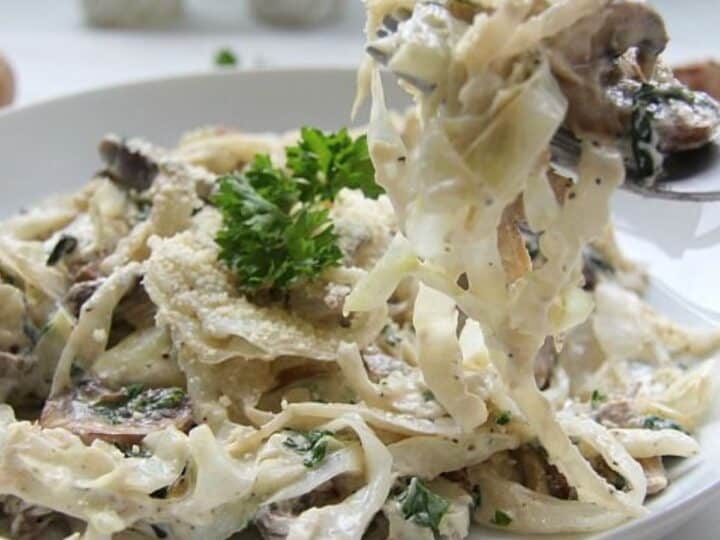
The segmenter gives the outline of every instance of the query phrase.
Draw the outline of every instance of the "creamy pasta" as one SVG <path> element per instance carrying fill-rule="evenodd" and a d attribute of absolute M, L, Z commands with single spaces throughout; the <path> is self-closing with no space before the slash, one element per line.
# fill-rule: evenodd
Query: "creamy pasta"
<path fill-rule="evenodd" d="M 605 99 L 585 84 L 600 71 L 581 72 L 566 45 L 600 47 L 604 24 L 622 8 L 656 23 L 653 11 L 641 3 L 603 0 L 502 0 L 429 2 L 368 0 L 368 44 L 383 53 L 417 104 L 403 115 L 387 111 L 378 65 L 369 59 L 359 74 L 359 95 L 373 98 L 368 129 L 328 134 L 313 129 L 268 136 L 209 126 L 185 135 L 174 149 L 162 149 L 142 140 L 105 136 L 99 148 L 106 167 L 75 195 L 51 199 L 0 225 L 0 492 L 5 529 L 13 537 L 226 539 L 245 530 L 268 539 L 462 539 L 479 525 L 533 535 L 601 531 L 647 513 L 643 503 L 669 485 L 662 458 L 694 456 L 700 450 L 693 436 L 712 398 L 712 360 L 720 344 L 720 331 L 681 328 L 645 303 L 646 273 L 619 253 L 609 221 L 610 195 L 624 180 L 626 142 L 600 127 L 594 131 L 575 100 L 583 88 L 598 101 Z M 553 169 L 548 148 L 554 132 L 569 124 L 583 143 L 574 178 Z M 652 77 L 660 50 L 646 50 L 642 36 L 614 55 Z"/>

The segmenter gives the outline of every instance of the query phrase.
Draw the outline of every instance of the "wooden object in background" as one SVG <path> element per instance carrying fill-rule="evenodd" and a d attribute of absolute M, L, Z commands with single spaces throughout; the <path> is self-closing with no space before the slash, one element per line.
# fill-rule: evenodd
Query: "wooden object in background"
<path fill-rule="evenodd" d="M 7 60 L 0 53 L 0 107 L 7 106 L 13 102 L 15 93 L 15 84 L 13 72 Z"/>

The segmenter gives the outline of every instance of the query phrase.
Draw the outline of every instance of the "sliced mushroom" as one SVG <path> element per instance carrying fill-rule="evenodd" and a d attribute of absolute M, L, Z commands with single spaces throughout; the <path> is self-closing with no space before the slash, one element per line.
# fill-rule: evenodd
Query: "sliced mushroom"
<path fill-rule="evenodd" d="M 570 102 L 566 123 L 573 132 L 604 138 L 611 142 L 631 136 L 635 112 L 640 107 L 649 114 L 658 137 L 657 147 L 663 153 L 671 153 L 701 147 L 712 140 L 720 123 L 720 108 L 716 102 L 705 94 L 688 90 L 657 57 L 666 47 L 668 37 L 661 16 L 648 4 L 631 0 L 616 0 L 603 10 L 587 16 L 548 41 L 553 70 Z M 658 97 L 646 102 L 638 99 L 650 87 Z M 688 99 L 668 98 L 685 93 Z"/>
<path fill-rule="evenodd" d="M 185 392 L 179 388 L 156 388 L 146 389 L 139 385 L 133 385 L 117 390 L 110 389 L 95 381 L 87 380 L 79 383 L 75 388 L 64 394 L 47 400 L 40 419 L 41 426 L 48 428 L 64 428 L 76 434 L 87 443 L 99 439 L 125 446 L 139 443 L 147 434 L 173 425 L 183 431 L 188 431 L 192 424 L 192 414 L 189 400 Z"/>
<path fill-rule="evenodd" d="M 547 456 L 543 449 L 532 445 L 525 445 L 513 452 L 513 456 L 517 461 L 522 471 L 523 484 L 531 490 L 558 498 L 567 500 L 574 496 L 574 491 L 562 473 L 547 461 Z"/>
<path fill-rule="evenodd" d="M 82 307 L 86 301 L 90 298 L 103 282 L 104 278 L 87 281 L 82 281 L 71 286 L 63 299 L 63 304 L 71 315 L 77 318 L 79 315 Z"/>
<path fill-rule="evenodd" d="M 106 172 L 111 179 L 122 187 L 139 191 L 143 191 L 150 188 L 159 171 L 158 165 L 148 154 L 139 143 L 131 145 L 126 141 L 114 135 L 107 135 L 102 140 L 99 147 L 100 155 L 106 165 Z"/>
<path fill-rule="evenodd" d="M 685 65 L 674 68 L 674 75 L 684 84 L 693 90 L 704 92 L 716 99 L 720 101 L 720 62 L 716 60 L 706 60 L 708 61 Z"/>
<path fill-rule="evenodd" d="M 552 38 L 548 42 L 553 70 L 569 100 L 568 125 L 576 133 L 606 134 L 612 139 L 628 131 L 626 111 L 619 109 L 606 90 L 623 75 L 617 60 L 631 48 L 637 50 L 634 63 L 639 75 L 647 79 L 652 75 L 658 54 L 663 51 L 669 39 L 662 19 L 658 13 L 646 4 L 628 0 L 615 0 L 603 10 L 586 16 Z"/>

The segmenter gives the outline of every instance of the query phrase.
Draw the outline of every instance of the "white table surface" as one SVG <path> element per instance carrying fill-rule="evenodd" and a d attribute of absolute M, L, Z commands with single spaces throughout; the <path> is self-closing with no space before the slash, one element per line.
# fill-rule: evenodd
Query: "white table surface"
<path fill-rule="evenodd" d="M 363 12 L 359 0 L 341 0 L 346 3 L 344 16 L 330 24 L 309 30 L 291 30 L 266 26 L 251 20 L 245 0 L 186 0 L 185 17 L 167 29 L 120 30 L 92 29 L 84 25 L 77 3 L 70 0 L 0 0 L 0 49 L 13 63 L 18 81 L 17 104 L 24 104 L 86 89 L 132 80 L 182 73 L 213 70 L 213 56 L 220 47 L 230 47 L 239 55 L 242 67 L 355 66 L 361 56 Z M 720 57 L 720 11 L 717 0 L 654 0 L 655 4 L 665 13 L 673 40 L 666 56 L 672 61 L 713 56 Z M 700 540 L 720 537 L 720 500 L 716 500 L 702 515 L 669 536 L 667 540 Z M 688 17 L 686 9 L 694 10 L 700 17 Z"/>

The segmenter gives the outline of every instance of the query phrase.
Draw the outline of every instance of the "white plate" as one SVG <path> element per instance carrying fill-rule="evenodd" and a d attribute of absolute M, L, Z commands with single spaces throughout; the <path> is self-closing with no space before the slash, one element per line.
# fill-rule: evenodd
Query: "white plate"
<path fill-rule="evenodd" d="M 80 94 L 0 113 L 0 217 L 51 194 L 80 188 L 101 165 L 95 148 L 101 136 L 110 131 L 123 135 L 140 135 L 162 145 L 173 145 L 183 131 L 206 124 L 225 124 L 253 131 L 284 130 L 307 124 L 332 129 L 349 124 L 349 112 L 354 93 L 354 73 L 349 70 L 307 70 L 291 71 L 239 72 L 172 78 L 112 87 Z M 642 200 L 621 192 L 614 206 L 623 241 L 632 256 L 651 263 L 655 275 L 697 306 L 687 304 L 661 286 L 653 288 L 653 302 L 674 319 L 705 324 L 720 308 L 720 287 L 715 286 L 713 266 L 717 263 L 720 251 L 714 244 L 720 239 L 720 213 L 716 206 L 703 206 Z M 703 451 L 699 458 L 679 463 L 672 473 L 680 476 L 666 493 L 652 501 L 650 515 L 600 537 L 605 538 L 659 539 L 701 510 L 711 494 L 720 491 L 720 454 L 720 409 L 716 406 L 700 435 Z M 476 538 L 508 538 L 508 536 L 484 532 Z"/>

